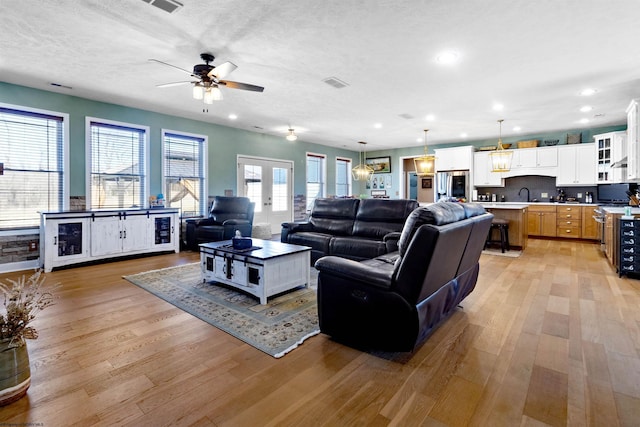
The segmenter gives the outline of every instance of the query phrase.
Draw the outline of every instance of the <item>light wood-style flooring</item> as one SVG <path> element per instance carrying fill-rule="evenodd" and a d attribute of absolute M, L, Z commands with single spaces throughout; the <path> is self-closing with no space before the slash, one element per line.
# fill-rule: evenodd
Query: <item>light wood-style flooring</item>
<path fill-rule="evenodd" d="M 460 309 L 412 354 L 367 354 L 337 343 L 320 334 L 280 359 L 275 359 L 188 314 L 122 279 L 120 276 L 199 260 L 196 253 L 186 252 L 63 270 L 47 274 L 49 283 L 62 282 L 58 303 L 40 314 L 36 322 L 41 338 L 29 342 L 33 381 L 26 398 L 0 409 L 0 424 L 40 423 L 44 426 L 158 426 L 171 425 L 220 426 L 313 426 L 317 425 L 404 426 L 422 425 L 437 426 L 636 426 L 640 425 L 640 280 L 618 278 L 595 243 L 532 239 L 521 258 L 482 255 L 479 283 Z M 17 276 L 13 272 L 0 278 Z"/>

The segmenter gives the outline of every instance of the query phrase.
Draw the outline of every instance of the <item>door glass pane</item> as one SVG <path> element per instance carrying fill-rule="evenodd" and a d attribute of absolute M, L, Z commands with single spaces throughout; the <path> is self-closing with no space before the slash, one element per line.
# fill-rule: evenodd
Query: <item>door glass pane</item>
<path fill-rule="evenodd" d="M 244 183 L 245 189 L 244 193 L 251 201 L 255 203 L 255 212 L 262 212 L 262 167 L 255 165 L 248 165 L 244 164 Z"/>
<path fill-rule="evenodd" d="M 272 211 L 284 211 L 288 210 L 288 201 L 289 197 L 288 192 L 288 180 L 287 169 L 273 167 L 273 174 L 272 203 Z"/>

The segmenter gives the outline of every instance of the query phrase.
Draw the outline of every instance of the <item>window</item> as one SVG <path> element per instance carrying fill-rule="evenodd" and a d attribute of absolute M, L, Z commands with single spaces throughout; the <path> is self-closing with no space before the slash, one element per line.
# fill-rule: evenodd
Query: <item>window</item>
<path fill-rule="evenodd" d="M 338 157 L 336 160 L 336 196 L 340 197 L 349 196 L 351 195 L 351 159 Z"/>
<path fill-rule="evenodd" d="M 307 174 L 306 195 L 307 211 L 311 211 L 316 198 L 321 198 L 326 196 L 325 183 L 326 157 L 323 155 L 307 153 Z"/>
<path fill-rule="evenodd" d="M 68 131 L 66 127 L 68 115 L 60 113 L 29 109 L 17 106 L 0 105 L 0 161 L 3 165 L 3 174 L 0 178 L 0 225 L 1 229 L 32 227 L 39 225 L 39 211 L 57 211 L 65 209 L 68 198 L 68 182 L 65 176 L 68 164 L 67 151 Z"/>
<path fill-rule="evenodd" d="M 148 191 L 147 143 L 148 127 L 108 121 L 87 117 L 87 151 L 88 167 L 87 206 L 94 209 L 106 209 L 139 208 L 147 206 Z"/>
<path fill-rule="evenodd" d="M 165 206 L 180 209 L 181 217 L 191 217 L 204 215 L 207 208 L 206 185 L 206 179 L 207 137 L 163 130 L 164 186 Z"/>

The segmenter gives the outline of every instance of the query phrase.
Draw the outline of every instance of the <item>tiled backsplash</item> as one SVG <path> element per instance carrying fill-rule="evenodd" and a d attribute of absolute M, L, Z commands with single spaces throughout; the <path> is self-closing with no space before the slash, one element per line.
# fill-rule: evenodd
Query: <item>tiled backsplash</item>
<path fill-rule="evenodd" d="M 504 194 L 505 202 L 527 202 L 527 197 L 526 190 L 520 191 L 521 188 L 525 187 L 529 189 L 530 196 L 530 200 L 536 199 L 540 201 L 546 202 L 550 201 L 550 197 L 556 198 L 560 189 L 563 189 L 566 197 L 575 197 L 580 202 L 585 202 L 586 192 L 590 192 L 593 196 L 593 200 L 595 201 L 597 186 L 569 187 L 556 187 L 556 178 L 536 175 L 514 177 L 505 179 L 505 187 L 478 187 L 477 189 L 479 194 L 496 194 L 496 198 L 499 202 Z M 542 193 L 547 193 L 547 197 L 542 197 Z M 580 192 L 581 198 L 576 197 Z"/>

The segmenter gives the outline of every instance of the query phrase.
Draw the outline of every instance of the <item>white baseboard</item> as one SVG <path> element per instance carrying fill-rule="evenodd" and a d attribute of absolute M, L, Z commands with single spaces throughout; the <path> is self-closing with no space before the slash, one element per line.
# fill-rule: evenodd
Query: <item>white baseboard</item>
<path fill-rule="evenodd" d="M 0 273 L 4 273 L 25 270 L 33 270 L 41 266 L 39 258 L 35 260 L 23 261 L 10 263 L 0 264 Z"/>

